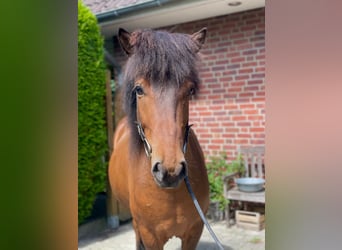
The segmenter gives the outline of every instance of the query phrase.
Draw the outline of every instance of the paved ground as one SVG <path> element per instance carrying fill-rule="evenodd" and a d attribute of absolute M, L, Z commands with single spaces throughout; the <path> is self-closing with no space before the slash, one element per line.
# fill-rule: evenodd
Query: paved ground
<path fill-rule="evenodd" d="M 259 231 L 244 230 L 236 227 L 235 225 L 228 229 L 224 221 L 210 223 L 213 230 L 224 246 L 226 250 L 265 250 L 265 230 Z M 135 249 L 135 236 L 131 223 L 126 223 L 116 230 L 107 230 L 96 236 L 86 237 L 79 240 L 79 250 L 108 250 Z M 214 242 L 206 228 L 204 228 L 202 236 L 198 246 L 196 250 L 205 250 L 216 249 L 216 246 Z M 181 245 L 179 238 L 171 238 L 164 247 L 164 249 L 171 250 L 179 250 Z"/>

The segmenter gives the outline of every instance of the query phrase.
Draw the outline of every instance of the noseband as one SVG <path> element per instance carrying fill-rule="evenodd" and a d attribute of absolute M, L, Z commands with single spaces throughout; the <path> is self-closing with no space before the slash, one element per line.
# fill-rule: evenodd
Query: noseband
<path fill-rule="evenodd" d="M 135 122 L 137 127 L 138 133 L 143 143 L 145 152 L 148 158 L 151 158 L 152 150 L 152 148 L 145 135 L 144 131 L 140 122 L 138 121 L 136 122 Z M 187 148 L 189 133 L 190 128 L 192 125 L 192 124 L 190 125 L 186 125 L 185 133 L 184 137 L 183 152 L 185 154 Z"/>

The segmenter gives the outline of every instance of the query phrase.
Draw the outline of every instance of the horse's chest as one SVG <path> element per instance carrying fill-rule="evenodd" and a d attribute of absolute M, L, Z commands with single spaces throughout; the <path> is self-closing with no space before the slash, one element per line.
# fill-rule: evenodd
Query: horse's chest
<path fill-rule="evenodd" d="M 134 208 L 132 209 L 133 215 L 138 217 L 143 220 L 153 221 L 156 225 L 158 224 L 162 224 L 162 227 L 172 227 L 178 225 L 186 224 L 194 211 L 192 209 L 193 205 L 188 203 L 188 198 L 190 202 L 191 201 L 189 197 L 185 197 L 182 193 L 173 194 L 169 194 L 166 192 L 156 193 L 150 192 L 145 194 L 137 194 L 134 204 Z"/>

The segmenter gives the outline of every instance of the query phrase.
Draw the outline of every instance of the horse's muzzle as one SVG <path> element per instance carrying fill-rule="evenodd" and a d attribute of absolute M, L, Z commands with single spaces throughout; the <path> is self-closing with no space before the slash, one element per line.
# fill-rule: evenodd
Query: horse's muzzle
<path fill-rule="evenodd" d="M 157 184 L 162 188 L 174 188 L 178 187 L 179 183 L 187 176 L 187 165 L 185 161 L 181 161 L 178 165 L 174 170 L 168 170 L 162 163 L 158 162 L 155 163 L 152 168 L 152 174 Z"/>

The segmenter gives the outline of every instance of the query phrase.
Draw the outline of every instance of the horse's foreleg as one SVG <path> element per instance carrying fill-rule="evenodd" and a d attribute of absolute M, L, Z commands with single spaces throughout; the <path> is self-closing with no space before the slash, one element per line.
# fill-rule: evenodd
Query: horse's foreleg
<path fill-rule="evenodd" d="M 144 244 L 143 244 L 140 233 L 138 229 L 138 227 L 134 219 L 133 220 L 133 225 L 135 233 L 136 241 L 136 250 L 145 250 Z"/>
<path fill-rule="evenodd" d="M 136 222 L 133 219 L 133 224 L 135 232 L 136 238 L 136 249 L 139 250 L 163 250 L 163 246 L 165 242 L 164 243 L 161 239 L 157 240 L 159 239 L 151 232 L 145 227 L 141 226 L 138 226 Z"/>
<path fill-rule="evenodd" d="M 195 250 L 198 243 L 200 239 L 203 229 L 203 223 L 200 221 L 187 231 L 187 234 L 182 239 L 182 250 Z"/>

